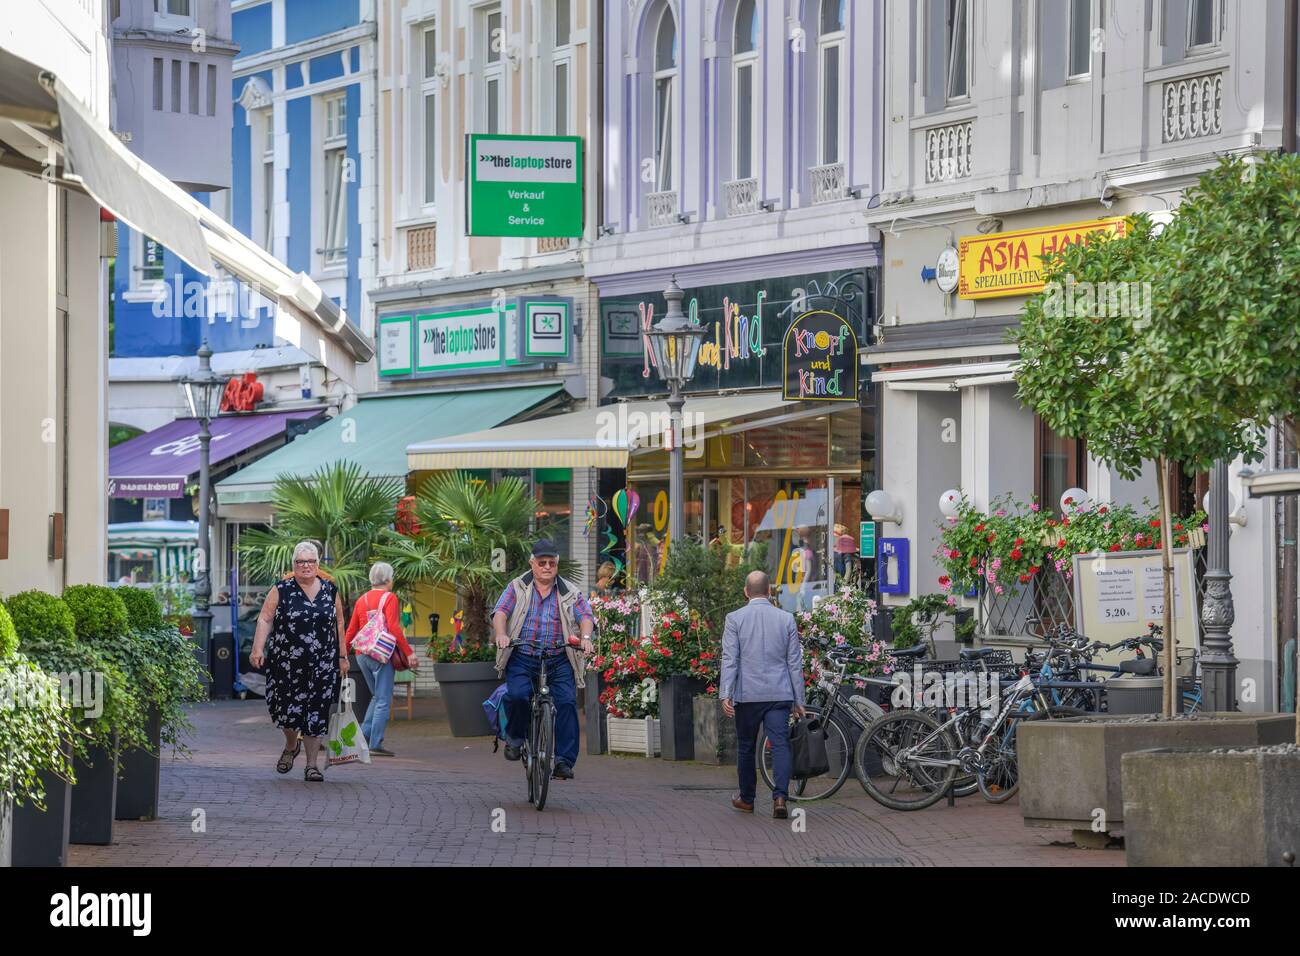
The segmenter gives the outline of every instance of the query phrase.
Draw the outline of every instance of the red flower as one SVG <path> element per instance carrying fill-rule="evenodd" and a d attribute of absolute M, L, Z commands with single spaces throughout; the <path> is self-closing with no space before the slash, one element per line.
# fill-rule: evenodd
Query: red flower
<path fill-rule="evenodd" d="M 943 575 L 938 578 L 938 582 L 940 585 L 945 587 L 949 585 L 951 581 L 950 577 L 946 575 Z"/>
<path fill-rule="evenodd" d="M 671 633 L 674 638 L 681 639 L 683 635 L 680 630 L 675 630 L 671 632 Z"/>
<path fill-rule="evenodd" d="M 975 525 L 974 530 L 976 532 L 980 532 L 985 530 L 985 525 L 982 523 Z"/>
<path fill-rule="evenodd" d="M 1013 560 L 1019 560 L 1023 557 L 1023 553 L 1017 548 L 1010 551 L 1009 557 Z"/>
<path fill-rule="evenodd" d="M 1060 538 L 1057 543 L 1057 548 L 1066 548 L 1066 541 L 1064 538 Z"/>
<path fill-rule="evenodd" d="M 1153 519 L 1149 521 L 1149 526 L 1153 528 L 1160 528 L 1160 519 Z"/>
<path fill-rule="evenodd" d="M 1020 583 L 1024 584 L 1030 582 L 1030 575 L 1022 574 L 1019 578 Z"/>
<path fill-rule="evenodd" d="M 1074 503 L 1074 499 L 1072 496 L 1068 496 L 1062 500 L 1064 505 L 1070 505 Z"/>
<path fill-rule="evenodd" d="M 1062 526 L 1068 526 L 1069 524 L 1069 519 L 1067 518 L 1063 518 L 1061 522 Z"/>
<path fill-rule="evenodd" d="M 986 542 L 992 544 L 995 540 L 995 534 L 989 534 L 986 538 Z"/>
<path fill-rule="evenodd" d="M 972 556 L 969 562 L 969 567 L 976 568 L 978 562 L 977 557 Z"/>
<path fill-rule="evenodd" d="M 1123 546 L 1117 543 L 1110 546 L 1109 551 L 1114 552 L 1119 552 Z"/>
<path fill-rule="evenodd" d="M 1175 523 L 1173 526 L 1175 530 L 1184 530 L 1184 527 L 1182 523 Z"/>
<path fill-rule="evenodd" d="M 1029 568 L 1029 572 L 1031 575 L 1039 573 L 1041 569 L 1039 566 L 1032 566 Z"/>
<path fill-rule="evenodd" d="M 1018 547 L 1024 544 L 1024 539 L 1019 537 L 1015 539 L 1014 544 Z"/>
<path fill-rule="evenodd" d="M 1108 507 L 1104 505 L 1097 509 L 1099 513 L 1103 514 L 1108 511 Z"/>

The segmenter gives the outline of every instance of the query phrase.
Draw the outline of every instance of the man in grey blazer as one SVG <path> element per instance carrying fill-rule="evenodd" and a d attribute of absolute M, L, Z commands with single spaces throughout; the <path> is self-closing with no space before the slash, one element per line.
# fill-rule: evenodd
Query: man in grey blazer
<path fill-rule="evenodd" d="M 772 745 L 773 795 L 773 817 L 785 820 L 788 815 L 786 805 L 791 767 L 789 721 L 791 713 L 804 717 L 804 680 L 801 648 L 794 616 L 771 603 L 769 575 L 762 571 L 754 571 L 746 578 L 745 593 L 749 603 L 727 615 L 722 644 L 721 678 L 719 692 L 725 714 L 736 721 L 739 791 L 731 805 L 740 812 L 753 813 L 756 787 L 755 746 L 760 725 L 765 727 Z"/>

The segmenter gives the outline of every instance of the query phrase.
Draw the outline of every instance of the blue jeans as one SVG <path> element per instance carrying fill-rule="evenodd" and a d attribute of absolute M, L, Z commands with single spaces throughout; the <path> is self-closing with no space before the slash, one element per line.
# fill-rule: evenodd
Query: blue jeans
<path fill-rule="evenodd" d="M 355 658 L 364 679 L 372 695 L 362 723 L 362 732 L 370 749 L 375 749 L 382 746 L 386 725 L 389 718 L 394 688 L 395 670 L 391 662 L 381 663 L 366 654 L 357 654 Z"/>
<path fill-rule="evenodd" d="M 576 700 L 576 684 L 571 665 L 563 653 L 547 657 L 547 678 L 552 698 L 556 706 L 555 741 L 556 758 L 571 767 L 575 765 L 579 750 L 579 723 Z M 527 740 L 530 715 L 530 702 L 534 684 L 540 672 L 540 658 L 529 656 L 517 649 L 510 657 L 505 674 L 507 686 L 505 701 L 507 716 L 507 742 L 513 746 L 520 746 Z"/>
<path fill-rule="evenodd" d="M 789 721 L 793 701 L 778 702 L 735 702 L 737 743 L 737 762 L 740 796 L 744 802 L 753 804 L 756 791 L 756 743 L 760 725 L 766 727 L 772 750 L 773 800 L 777 797 L 787 798 L 791 767 L 791 754 L 789 738 Z"/>

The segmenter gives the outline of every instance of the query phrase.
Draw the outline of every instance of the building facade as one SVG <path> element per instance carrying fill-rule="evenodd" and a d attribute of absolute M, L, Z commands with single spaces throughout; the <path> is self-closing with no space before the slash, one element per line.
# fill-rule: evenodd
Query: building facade
<path fill-rule="evenodd" d="M 863 475 L 874 471 L 875 404 L 871 387 L 833 396 L 782 397 L 790 330 L 811 312 L 834 315 L 854 351 L 869 342 L 879 289 L 880 245 L 867 215 L 882 182 L 883 5 L 820 0 L 694 2 L 644 1 L 608 5 L 605 21 L 602 228 L 587 264 L 601 303 L 601 399 L 629 403 L 666 392 L 643 349 L 639 333 L 669 307 L 663 293 L 673 282 L 684 291 L 683 308 L 708 331 L 686 408 L 688 435 L 693 401 L 703 413 L 721 396 L 749 413 L 699 419 L 700 453 L 688 459 L 684 511 L 689 536 L 763 554 L 784 605 L 805 607 L 846 569 L 845 540 L 857 547 Z M 653 577 L 664 553 L 667 509 L 667 457 L 654 441 L 630 457 L 626 472 L 604 476 L 602 489 L 609 495 L 626 483 L 642 503 L 640 513 L 614 531 L 624 539 L 628 571 L 637 581 Z"/>
<path fill-rule="evenodd" d="M 103 583 L 106 527 L 107 407 L 107 261 L 102 257 L 111 245 L 100 228 L 99 205 L 82 191 L 61 181 L 66 160 L 61 156 L 55 101 L 36 79 L 40 70 L 52 71 L 93 120 L 108 125 L 111 97 L 106 3 L 101 0 L 37 1 L 0 21 L 0 52 L 8 82 L 0 93 L 0 217 L 12 227 L 0 231 L 0 594 L 35 588 L 58 594 L 66 584 Z"/>
<path fill-rule="evenodd" d="M 866 357 L 880 386 L 884 430 L 880 486 L 894 499 L 901 521 L 885 530 L 910 541 L 911 561 L 902 599 L 938 590 L 937 536 L 940 494 L 954 488 L 982 508 L 1006 493 L 1056 508 L 1064 490 L 1081 486 L 1094 502 L 1134 503 L 1157 499 L 1153 476 L 1127 483 L 1087 454 L 1086 444 L 1057 437 L 1015 399 L 1016 348 L 1005 339 L 1034 283 L 1020 284 L 1024 266 L 1002 252 L 1080 241 L 1093 229 L 1114 229 L 1119 217 L 1140 211 L 1167 218 L 1189 186 L 1222 155 L 1276 147 L 1281 137 L 1281 6 L 1208 0 L 1167 0 L 1145 5 L 1114 5 L 1095 2 L 983 4 L 962 0 L 887 5 L 885 16 L 887 128 L 882 203 L 871 215 L 885 237 L 879 336 Z M 1239 675 L 1258 685 L 1250 708 L 1274 707 L 1281 619 L 1271 570 L 1279 558 L 1273 505 L 1245 503 L 1246 524 L 1233 528 L 1231 546 Z M 1183 512 L 1199 507 L 1206 480 L 1187 475 L 1171 491 Z M 1006 636 L 1024 632 L 1024 611 L 1014 618 L 984 624 Z M 1233 465 L 1235 497 L 1244 501 Z"/>

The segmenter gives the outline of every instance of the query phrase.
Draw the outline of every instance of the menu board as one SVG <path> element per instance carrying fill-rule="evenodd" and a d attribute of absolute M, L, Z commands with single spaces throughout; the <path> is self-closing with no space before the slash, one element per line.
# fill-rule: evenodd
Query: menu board
<path fill-rule="evenodd" d="M 1089 639 L 1109 644 L 1145 633 L 1148 623 L 1162 624 L 1164 608 L 1161 555 L 1159 551 L 1140 551 L 1074 555 L 1073 563 L 1075 628 Z M 1173 554 L 1174 588 L 1173 618 L 1179 647 L 1194 647 L 1200 642 L 1195 600 L 1196 591 L 1192 567 L 1193 551 L 1178 548 Z"/>

